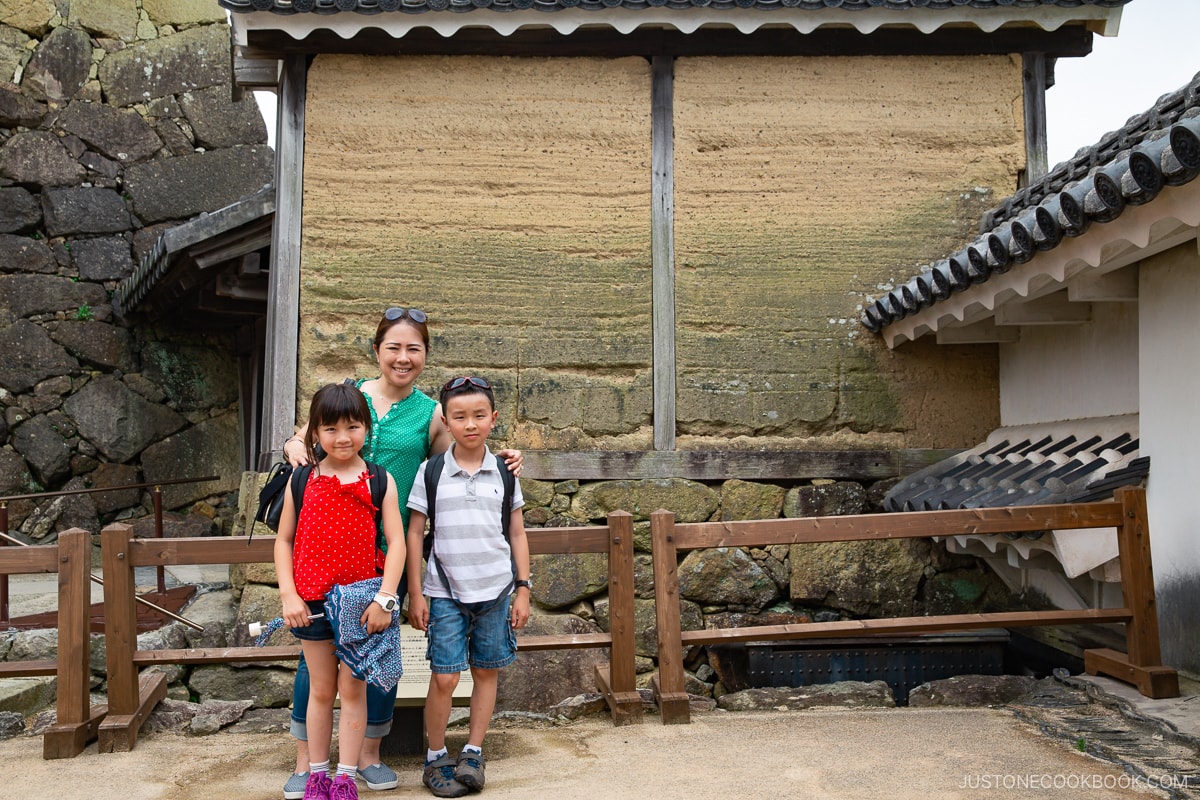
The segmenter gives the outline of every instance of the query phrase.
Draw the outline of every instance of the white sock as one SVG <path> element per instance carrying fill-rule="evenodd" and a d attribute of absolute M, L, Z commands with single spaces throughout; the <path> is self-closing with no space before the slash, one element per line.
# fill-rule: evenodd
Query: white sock
<path fill-rule="evenodd" d="M 318 763 L 310 762 L 310 774 L 327 774 L 330 763 L 328 759 L 323 762 Z"/>
<path fill-rule="evenodd" d="M 356 765 L 350 765 L 339 762 L 337 765 L 337 770 L 336 775 L 339 776 L 346 775 L 353 779 L 357 770 Z"/>
<path fill-rule="evenodd" d="M 448 748 L 444 747 L 437 751 L 430 749 L 427 750 L 426 765 L 448 754 Z"/>
<path fill-rule="evenodd" d="M 463 753 L 471 753 L 477 755 L 481 755 L 483 750 L 479 747 L 469 744 L 468 744 L 463 747 Z"/>

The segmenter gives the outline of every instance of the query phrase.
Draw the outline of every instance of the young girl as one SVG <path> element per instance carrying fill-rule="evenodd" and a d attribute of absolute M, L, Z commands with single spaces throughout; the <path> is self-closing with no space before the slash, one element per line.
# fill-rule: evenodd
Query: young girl
<path fill-rule="evenodd" d="M 376 577 L 376 510 L 372 504 L 367 464 L 359 454 L 370 431 L 370 410 L 362 393 L 352 385 L 332 384 L 319 389 L 312 399 L 304 441 L 310 463 L 316 464 L 305 488 L 298 520 L 290 490 L 286 494 L 276 540 L 274 556 L 284 620 L 300 640 L 311 678 L 307 721 L 310 768 L 304 794 L 305 800 L 358 800 L 354 781 L 366 724 L 366 684 L 347 667 L 339 668 L 329 621 L 310 617 L 324 612 L 323 602 L 331 587 Z M 405 545 L 395 480 L 389 475 L 382 511 L 383 532 L 389 545 L 382 577 L 382 590 L 360 620 L 373 635 L 387 629 L 392 621 L 391 609 L 404 568 Z M 340 695 L 339 760 L 335 779 L 328 776 L 334 699 Z M 318 464 L 313 452 L 318 441 L 326 454 Z"/>

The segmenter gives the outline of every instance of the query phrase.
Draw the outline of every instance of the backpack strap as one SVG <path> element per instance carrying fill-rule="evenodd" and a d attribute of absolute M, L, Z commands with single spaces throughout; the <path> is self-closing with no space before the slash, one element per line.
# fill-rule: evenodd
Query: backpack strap
<path fill-rule="evenodd" d="M 307 464 L 293 470 L 289 484 L 292 494 L 297 526 L 299 520 L 303 499 L 304 492 L 313 469 L 313 465 Z"/>
<path fill-rule="evenodd" d="M 504 460 L 498 455 L 494 455 L 499 472 L 502 478 L 503 486 L 503 494 L 501 514 L 503 535 L 506 542 L 510 542 L 510 527 L 512 507 L 515 493 L 516 478 L 508 468 Z M 514 576 L 515 574 L 515 561 L 514 563 Z"/>
<path fill-rule="evenodd" d="M 444 465 L 445 457 L 445 452 L 430 456 L 425 466 L 424 479 L 427 502 L 427 517 L 430 528 L 424 538 L 423 549 L 424 556 L 427 561 L 431 555 L 435 525 L 435 515 L 437 488 Z"/>

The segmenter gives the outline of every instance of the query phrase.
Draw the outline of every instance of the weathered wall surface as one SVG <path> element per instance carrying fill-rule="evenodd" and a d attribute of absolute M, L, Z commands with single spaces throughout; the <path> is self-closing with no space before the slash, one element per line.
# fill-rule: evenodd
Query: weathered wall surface
<path fill-rule="evenodd" d="M 300 409 L 319 382 L 371 370 L 367 343 L 380 310 L 390 304 L 416 305 L 431 312 L 436 340 L 424 386 L 435 387 L 449 371 L 472 370 L 499 379 L 503 437 L 525 448 L 648 448 L 652 423 L 650 257 L 650 75 L 646 60 L 322 56 L 309 71 L 306 134 Z M 1020 62 L 1009 57 L 897 58 L 681 58 L 675 63 L 675 207 L 678 421 L 681 447 L 954 446 L 975 442 L 997 424 L 995 348 L 963 348 L 953 354 L 919 347 L 896 356 L 859 330 L 855 309 L 866 294 L 961 243 L 992 194 L 1012 191 L 1023 160 Z"/>
<path fill-rule="evenodd" d="M 648 425 L 650 410 L 650 278 L 648 190 L 650 148 L 649 69 L 645 60 L 319 57 L 310 68 L 306 127 L 304 222 L 299 409 L 320 382 L 372 369 L 367 347 L 382 308 L 396 303 L 429 311 L 435 340 L 423 386 L 437 386 L 450 371 L 477 370 L 498 382 L 504 427 L 528 447 L 570 446 L 584 429 L 599 435 L 637 434 Z M 520 406 L 520 434 L 511 429 Z"/>
<path fill-rule="evenodd" d="M 216 474 L 220 480 L 165 488 L 167 508 L 195 506 L 194 513 L 175 519 L 192 535 L 229 528 L 237 509 L 225 496 L 238 488 L 241 468 L 237 399 L 237 366 L 231 337 L 187 335 L 114 316 L 111 295 L 163 230 L 196 214 L 225 206 L 272 180 L 273 158 L 255 101 L 232 103 L 228 24 L 216 0 L 78 0 L 55 2 L 0 3 L 0 411 L 0 495 L 83 489 Z M 52 542 L 59 531 L 76 525 L 95 532 L 112 519 L 133 519 L 150 513 L 149 495 L 136 490 L 11 503 L 10 530 L 40 544 Z"/>

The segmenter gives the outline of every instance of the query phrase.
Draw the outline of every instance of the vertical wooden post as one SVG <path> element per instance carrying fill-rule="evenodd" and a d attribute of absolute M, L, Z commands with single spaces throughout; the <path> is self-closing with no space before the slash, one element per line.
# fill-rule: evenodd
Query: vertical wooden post
<path fill-rule="evenodd" d="M 614 511 L 608 515 L 609 553 L 608 557 L 611 647 L 609 667 L 596 666 L 597 685 L 608 703 L 614 724 L 621 725 L 641 722 L 643 713 L 641 697 L 636 687 L 634 610 L 633 539 L 632 515 L 624 511 Z"/>
<path fill-rule="evenodd" d="M 1044 52 L 1023 53 L 1023 70 L 1026 164 L 1025 186 L 1035 184 L 1043 178 L 1048 171 L 1046 95 L 1047 59 Z"/>
<path fill-rule="evenodd" d="M 50 759 L 73 757 L 82 751 L 95 736 L 106 711 L 101 706 L 93 716 L 90 703 L 90 634 L 89 630 L 90 598 L 91 537 L 87 531 L 73 527 L 58 536 L 58 630 L 56 722 L 45 731 L 43 737 L 43 758 Z"/>
<path fill-rule="evenodd" d="M 161 539 L 164 535 L 163 528 L 163 500 L 161 486 L 155 485 L 152 493 L 154 513 L 154 536 Z M 165 566 L 160 565 L 156 566 L 157 591 L 160 597 L 166 598 L 165 571 Z"/>
<path fill-rule="evenodd" d="M 668 511 L 660 510 L 651 513 L 651 524 L 657 631 L 658 674 L 653 686 L 663 724 L 690 723 L 690 707 L 685 687 L 681 633 L 681 616 L 677 569 L 677 551 L 674 540 L 674 514 Z"/>
<path fill-rule="evenodd" d="M 7 628 L 10 620 L 9 615 L 9 581 L 7 573 L 0 576 L 0 626 Z M 9 517 L 7 505 L 7 501 L 0 501 L 0 533 L 8 534 Z M 0 538 L 0 546 L 8 546 L 7 539 Z"/>
<path fill-rule="evenodd" d="M 1135 685 L 1143 696 L 1162 698 L 1179 696 L 1178 675 L 1174 669 L 1162 665 L 1145 492 L 1142 488 L 1124 487 L 1113 493 L 1122 507 L 1123 524 L 1117 529 L 1122 592 L 1125 606 L 1131 612 L 1131 619 L 1126 624 L 1126 654 L 1105 648 L 1084 651 L 1085 671 L 1090 674 L 1104 673 Z"/>
<path fill-rule="evenodd" d="M 102 530 L 101 538 L 104 579 L 104 600 L 109 716 L 100 724 L 98 748 L 100 752 L 119 752 L 131 750 L 136 740 L 140 726 L 153 707 L 166 694 L 166 677 L 161 673 L 147 673 L 147 681 L 140 682 L 133 658 L 137 648 L 134 567 L 129 556 L 129 544 L 132 537 L 132 526 L 113 522 Z"/>
<path fill-rule="evenodd" d="M 673 216 L 674 212 L 673 181 L 673 56 L 659 55 L 651 59 L 651 171 L 652 346 L 653 352 L 653 433 L 655 450 L 668 451 L 675 449 L 676 403 L 675 301 Z"/>

